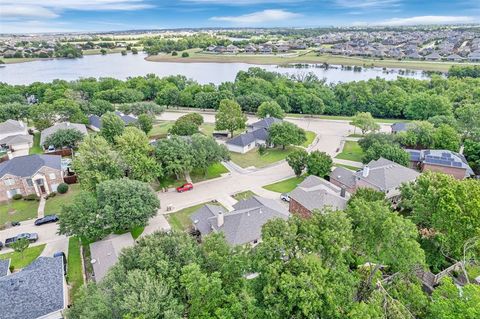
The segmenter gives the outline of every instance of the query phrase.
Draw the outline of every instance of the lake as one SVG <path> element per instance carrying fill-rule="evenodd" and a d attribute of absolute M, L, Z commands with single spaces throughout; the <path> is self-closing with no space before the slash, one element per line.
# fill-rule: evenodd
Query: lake
<path fill-rule="evenodd" d="M 338 66 L 327 69 L 311 66 L 307 68 L 281 67 L 274 65 L 257 65 L 242 63 L 187 63 L 153 62 L 146 61 L 144 54 L 122 56 L 121 54 L 111 54 L 107 55 L 88 55 L 78 59 L 56 59 L 13 64 L 8 64 L 0 68 L 0 82 L 5 82 L 11 84 L 29 84 L 35 82 L 49 82 L 55 79 L 72 80 L 89 77 L 111 77 L 119 79 L 125 79 L 132 76 L 142 76 L 152 72 L 160 77 L 180 74 L 204 84 L 210 83 L 219 84 L 226 81 L 233 81 L 238 72 L 256 66 L 261 67 L 267 70 L 287 74 L 305 75 L 309 72 L 313 72 L 320 78 L 325 78 L 328 83 L 333 83 L 366 80 L 379 77 L 391 80 L 401 76 L 420 79 L 427 78 L 421 71 L 412 71 L 407 74 L 400 75 L 401 70 L 395 69 L 384 70 L 380 68 L 362 68 L 361 72 L 356 72 L 351 69 L 347 70 Z"/>

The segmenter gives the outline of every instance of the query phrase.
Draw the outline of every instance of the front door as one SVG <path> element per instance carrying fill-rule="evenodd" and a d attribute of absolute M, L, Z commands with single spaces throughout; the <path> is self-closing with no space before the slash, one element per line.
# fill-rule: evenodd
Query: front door
<path fill-rule="evenodd" d="M 41 193 L 44 194 L 46 193 L 45 184 L 44 186 L 44 181 L 43 179 L 39 179 L 35 181 L 39 187 Z"/>

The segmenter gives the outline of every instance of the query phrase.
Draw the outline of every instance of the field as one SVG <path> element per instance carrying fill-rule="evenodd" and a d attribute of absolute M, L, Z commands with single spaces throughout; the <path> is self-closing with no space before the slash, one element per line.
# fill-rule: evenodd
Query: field
<path fill-rule="evenodd" d="M 196 211 L 203 206 L 208 203 L 203 203 L 197 205 L 186 208 L 171 214 L 166 214 L 165 216 L 167 220 L 173 229 L 179 231 L 186 231 L 193 224 L 189 217 Z M 214 205 L 219 205 L 218 203 L 209 203 Z"/>
<path fill-rule="evenodd" d="M 231 160 L 238 165 L 243 168 L 252 167 L 262 168 L 279 161 L 283 160 L 287 157 L 289 153 L 296 149 L 293 147 L 288 147 L 284 150 L 280 148 L 267 149 L 265 153 L 261 156 L 257 149 L 253 149 L 245 154 L 230 152 Z"/>
<path fill-rule="evenodd" d="M 8 222 L 17 221 L 21 221 L 36 218 L 39 202 L 35 200 L 31 201 L 21 200 L 15 200 L 4 202 L 0 204 L 0 225 L 4 224 Z"/>
<path fill-rule="evenodd" d="M 363 151 L 357 142 L 351 141 L 346 141 L 343 149 L 341 153 L 336 156 L 336 158 L 341 159 L 353 161 L 357 162 L 361 162 L 363 157 Z"/>
<path fill-rule="evenodd" d="M 264 186 L 263 188 L 274 192 L 281 193 L 288 193 L 295 189 L 305 178 L 307 176 L 302 176 L 298 177 L 295 177 L 285 180 L 268 185 Z"/>
<path fill-rule="evenodd" d="M 30 264 L 41 254 L 45 247 L 45 244 L 36 246 L 28 247 L 23 253 L 13 252 L 4 254 L 0 254 L 0 259 L 11 259 L 11 264 L 9 264 L 15 268 L 13 269 L 22 269 Z"/>

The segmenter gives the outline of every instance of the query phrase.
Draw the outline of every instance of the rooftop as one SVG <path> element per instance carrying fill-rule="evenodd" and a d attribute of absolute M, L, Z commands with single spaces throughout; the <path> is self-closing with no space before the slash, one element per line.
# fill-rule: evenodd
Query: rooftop
<path fill-rule="evenodd" d="M 410 161 L 421 162 L 432 165 L 465 169 L 466 173 L 466 176 L 474 175 L 473 171 L 470 167 L 466 159 L 462 154 L 455 152 L 447 150 L 432 150 L 428 149 L 424 150 L 420 150 L 406 149 L 410 156 Z"/>
<path fill-rule="evenodd" d="M 61 170 L 61 156 L 57 155 L 50 155 L 36 154 L 34 155 L 29 155 L 17 157 L 11 159 L 0 164 L 0 178 L 7 174 L 23 177 L 29 177 L 35 174 L 41 167 L 46 166 L 55 169 Z"/>
<path fill-rule="evenodd" d="M 44 145 L 45 142 L 48 137 L 53 134 L 60 130 L 72 129 L 76 129 L 77 130 L 83 134 L 87 134 L 87 130 L 85 125 L 83 124 L 64 122 L 60 123 L 58 123 L 46 129 L 41 132 L 40 145 Z"/>
<path fill-rule="evenodd" d="M 9 119 L 4 122 L 0 123 L 0 133 L 5 134 L 19 134 L 24 133 L 26 128 L 24 123 L 23 122 Z"/>

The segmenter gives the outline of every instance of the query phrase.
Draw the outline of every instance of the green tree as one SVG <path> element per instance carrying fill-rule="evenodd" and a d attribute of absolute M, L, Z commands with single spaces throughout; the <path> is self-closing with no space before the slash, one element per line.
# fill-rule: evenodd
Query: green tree
<path fill-rule="evenodd" d="M 115 106 L 114 108 L 113 104 L 108 101 L 99 99 L 95 99 L 90 103 L 89 108 L 90 113 L 98 116 L 102 116 L 104 114 L 108 112 L 114 112 L 115 110 Z"/>
<path fill-rule="evenodd" d="M 83 139 L 84 135 L 83 133 L 76 129 L 70 128 L 72 129 L 63 129 L 59 130 L 47 137 L 45 141 L 43 146 L 46 147 L 53 145 L 55 148 L 70 147 L 72 148 L 77 146 L 78 143 Z"/>
<path fill-rule="evenodd" d="M 351 123 L 350 124 L 361 129 L 362 133 L 362 135 L 364 135 L 368 132 L 374 132 L 379 130 L 380 129 L 380 125 L 375 122 L 375 120 L 369 112 L 358 112 L 354 117 Z"/>
<path fill-rule="evenodd" d="M 373 160 L 377 160 L 382 157 L 386 159 L 390 160 L 406 167 L 410 164 L 410 158 L 409 154 L 397 145 L 393 144 L 386 144 L 374 143 L 368 148 L 363 157 L 362 162 L 366 164 Z"/>
<path fill-rule="evenodd" d="M 439 149 L 444 149 L 453 151 L 458 153 L 460 146 L 460 137 L 456 129 L 446 124 L 443 124 L 436 128 L 433 138 L 434 140 L 434 148 Z"/>
<path fill-rule="evenodd" d="M 189 136 L 199 132 L 199 127 L 203 122 L 203 118 L 200 114 L 196 113 L 191 113 L 184 115 L 177 119 L 174 124 L 168 131 L 172 134 L 182 136 Z"/>
<path fill-rule="evenodd" d="M 268 141 L 276 146 L 281 145 L 284 150 L 288 145 L 299 145 L 303 144 L 306 140 L 306 134 L 304 130 L 292 123 L 283 121 L 284 122 L 280 122 L 272 124 L 268 130 Z"/>
<path fill-rule="evenodd" d="M 333 162 L 330 156 L 324 152 L 317 151 L 313 151 L 313 152 L 309 154 L 306 165 L 308 174 L 317 176 L 324 177 L 330 174 L 332 168 Z"/>
<path fill-rule="evenodd" d="M 301 176 L 303 172 L 306 167 L 308 158 L 308 152 L 303 149 L 296 149 L 287 156 L 286 159 L 287 162 L 294 172 L 297 177 Z"/>
<path fill-rule="evenodd" d="M 452 107 L 451 103 L 448 98 L 440 95 L 436 95 L 423 92 L 421 93 L 417 93 L 412 95 L 409 102 L 406 107 L 405 116 L 410 119 L 425 120 L 434 116 L 439 115 L 452 115 Z"/>
<path fill-rule="evenodd" d="M 191 144 L 193 159 L 192 164 L 194 168 L 202 170 L 207 175 L 208 169 L 212 164 L 221 162 L 229 159 L 229 153 L 225 146 L 217 143 L 212 137 L 208 137 L 202 134 L 194 134 L 191 140 Z"/>
<path fill-rule="evenodd" d="M 170 137 L 172 138 L 160 140 L 157 144 L 155 152 L 155 156 L 161 167 L 163 172 L 168 176 L 175 175 L 178 179 L 188 173 L 193 169 L 193 163 L 194 159 L 191 144 L 181 137 L 175 136 Z"/>
<path fill-rule="evenodd" d="M 24 252 L 28 247 L 30 243 L 28 239 L 26 238 L 22 238 L 13 242 L 10 246 L 16 253 L 20 254 L 22 259 L 24 258 Z"/>
<path fill-rule="evenodd" d="M 456 109 L 455 114 L 456 115 L 459 128 L 465 138 L 474 135 L 480 135 L 480 103 L 475 104 L 468 104 L 460 107 Z"/>
<path fill-rule="evenodd" d="M 230 100 L 222 100 L 219 107 L 218 111 L 215 116 L 216 124 L 215 130 L 228 130 L 233 138 L 234 131 L 242 129 L 245 129 L 245 124 L 247 120 L 246 116 L 243 114 L 239 104 L 234 101 Z"/>
<path fill-rule="evenodd" d="M 136 123 L 136 124 L 140 130 L 142 130 L 145 134 L 149 135 L 147 134 L 152 130 L 153 126 L 153 122 L 154 118 L 150 115 L 146 114 L 140 114 Z"/>
<path fill-rule="evenodd" d="M 276 101 L 266 101 L 261 104 L 258 108 L 257 112 L 257 116 L 260 118 L 272 117 L 280 119 L 284 119 L 285 115 L 284 111 Z"/>
<path fill-rule="evenodd" d="M 115 143 L 114 142 L 116 137 L 121 135 L 125 128 L 125 124 L 119 116 L 112 112 L 108 112 L 101 116 L 102 126 L 100 131 L 100 135 L 107 141 L 111 144 Z"/>
<path fill-rule="evenodd" d="M 469 164 L 474 171 L 478 174 L 480 174 L 480 140 L 466 139 L 464 143 L 464 154 Z"/>

